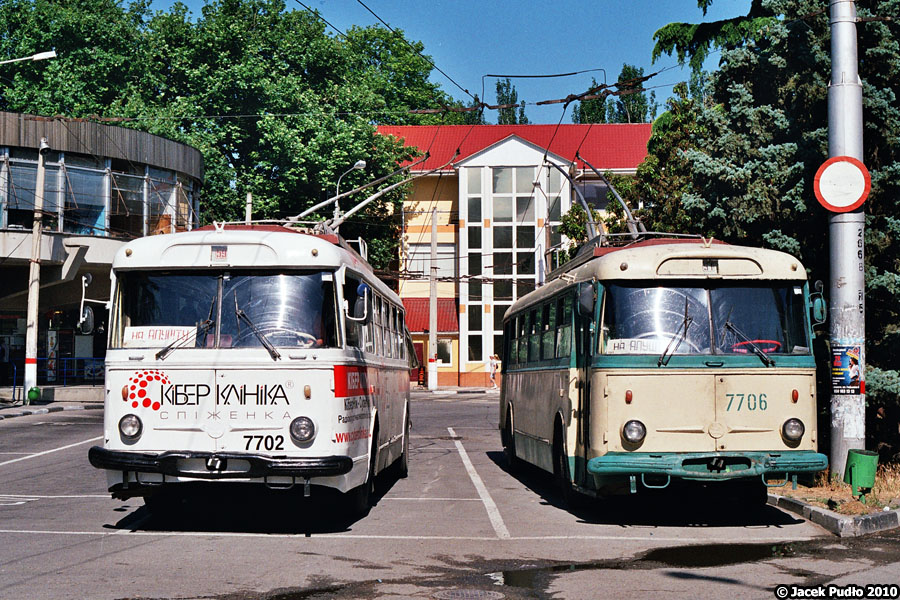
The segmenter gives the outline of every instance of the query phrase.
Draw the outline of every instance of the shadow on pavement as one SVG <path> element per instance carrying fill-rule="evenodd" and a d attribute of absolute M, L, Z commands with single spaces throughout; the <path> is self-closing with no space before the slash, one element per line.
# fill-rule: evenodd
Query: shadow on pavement
<path fill-rule="evenodd" d="M 583 506 L 568 506 L 552 475 L 520 460 L 511 469 L 502 451 L 491 451 L 486 455 L 500 467 L 542 498 L 544 503 L 576 515 L 582 522 L 593 524 L 670 526 L 677 527 L 704 526 L 724 527 L 745 526 L 749 527 L 794 525 L 805 522 L 771 506 L 751 502 L 739 496 L 723 493 L 723 487 L 692 482 L 673 482 L 669 487 L 659 490 L 639 487 L 638 493 L 596 499 L 584 496 Z"/>
<path fill-rule="evenodd" d="M 364 515 L 354 514 L 349 498 L 333 489 L 312 486 L 310 497 L 303 497 L 303 485 L 298 485 L 288 490 L 272 490 L 253 484 L 231 483 L 185 484 L 166 496 L 156 498 L 146 505 L 140 497 L 127 500 L 117 511 L 129 513 L 120 520 L 105 528 L 152 532 L 157 531 L 223 533 L 279 534 L 318 534 L 348 532 Z M 377 477 L 372 506 L 376 505 L 398 480 L 387 471 Z"/>

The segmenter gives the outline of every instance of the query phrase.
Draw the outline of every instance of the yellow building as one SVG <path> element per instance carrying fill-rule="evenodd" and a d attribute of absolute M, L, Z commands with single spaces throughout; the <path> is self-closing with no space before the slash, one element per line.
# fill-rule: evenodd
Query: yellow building
<path fill-rule="evenodd" d="M 652 126 L 648 124 L 597 124 L 589 125 L 379 126 L 379 133 L 396 137 L 430 157 L 415 167 L 412 173 L 437 172 L 414 180 L 410 195 L 404 200 L 399 293 L 407 308 L 407 322 L 420 358 L 427 362 L 432 225 L 436 224 L 438 320 L 436 359 L 439 386 L 489 386 L 490 356 L 499 354 L 503 314 L 516 299 L 543 284 L 551 268 L 551 250 L 567 243 L 559 232 L 560 218 L 571 206 L 576 190 L 562 171 L 568 174 L 586 200 L 602 210 L 605 206 L 607 188 L 577 155 L 602 172 L 633 174 L 644 157 Z"/>

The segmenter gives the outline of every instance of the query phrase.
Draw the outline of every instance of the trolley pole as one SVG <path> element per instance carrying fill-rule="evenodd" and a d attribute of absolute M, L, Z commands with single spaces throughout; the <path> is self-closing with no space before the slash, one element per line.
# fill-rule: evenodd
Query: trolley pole
<path fill-rule="evenodd" d="M 865 338 L 864 213 L 862 207 L 851 212 L 832 213 L 829 218 L 829 235 L 831 274 L 830 285 L 830 338 L 832 346 L 832 370 L 843 361 L 849 366 L 855 358 L 859 376 L 854 382 L 851 374 L 847 379 L 848 385 L 833 385 L 831 396 L 831 433 L 830 464 L 832 477 L 841 477 L 844 471 L 848 449 L 865 449 Z M 830 0 L 830 15 L 832 71 L 828 94 L 829 157 L 847 156 L 863 161 L 862 87 L 858 74 L 856 8 L 853 0 Z"/>
<path fill-rule="evenodd" d="M 437 367 L 436 363 L 437 339 L 437 234 L 436 208 L 432 208 L 431 217 L 431 250 L 430 273 L 429 318 L 429 332 L 427 377 L 428 389 L 433 390 L 437 389 Z"/>
<path fill-rule="evenodd" d="M 26 319 L 26 335 L 24 381 L 23 385 L 25 401 L 28 404 L 28 392 L 37 385 L 37 359 L 40 271 L 41 244 L 45 173 L 45 156 L 50 150 L 47 138 L 41 138 L 37 167 L 34 197 L 34 208 L 31 256 L 30 260 Z"/>

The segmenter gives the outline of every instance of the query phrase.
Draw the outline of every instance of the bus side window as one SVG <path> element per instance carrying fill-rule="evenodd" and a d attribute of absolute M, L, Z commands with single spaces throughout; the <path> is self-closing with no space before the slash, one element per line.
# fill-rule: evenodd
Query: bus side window
<path fill-rule="evenodd" d="M 557 317 L 558 321 L 556 353 L 557 358 L 567 357 L 571 355 L 572 309 L 572 296 L 567 296 L 558 300 L 557 307 Z"/>
<path fill-rule="evenodd" d="M 542 349 L 542 360 L 548 360 L 553 359 L 555 355 L 556 319 L 556 301 L 551 301 L 543 306 L 543 320 Z"/>
<path fill-rule="evenodd" d="M 358 296 L 357 291 L 360 284 L 360 280 L 353 277 L 347 276 L 345 282 L 343 289 L 343 295 L 346 308 L 349 313 L 353 316 L 362 316 L 355 314 L 357 308 L 363 307 L 357 307 Z M 345 318 L 346 346 L 360 348 L 361 344 L 360 334 L 361 330 L 361 323 Z"/>
<path fill-rule="evenodd" d="M 541 332 L 540 313 L 538 309 L 532 309 L 529 314 L 530 318 L 530 331 L 528 357 L 529 362 L 537 361 L 540 360 L 540 350 Z"/>
<path fill-rule="evenodd" d="M 611 305 L 607 306 L 607 294 L 604 293 L 601 309 L 601 325 L 598 337 L 598 352 L 602 354 L 606 353 L 607 344 L 611 334 L 615 330 L 614 315 Z"/>
<path fill-rule="evenodd" d="M 398 313 L 397 338 L 399 358 L 403 359 L 407 359 L 406 350 L 407 350 L 404 338 L 404 333 L 406 329 L 404 312 L 401 309 Z"/>
<path fill-rule="evenodd" d="M 527 362 L 528 340 L 528 320 L 527 313 L 522 313 L 517 319 L 519 329 L 518 334 L 518 361 L 521 365 Z"/>
<path fill-rule="evenodd" d="M 391 305 L 389 308 L 390 314 L 390 356 L 393 358 L 399 358 L 399 350 L 397 346 L 397 310 L 395 306 Z"/>
<path fill-rule="evenodd" d="M 374 345 L 372 351 L 379 355 L 383 355 L 382 336 L 382 301 L 381 297 L 376 295 L 373 304 L 374 308 L 373 331 L 374 335 L 373 339 Z"/>
<path fill-rule="evenodd" d="M 505 337 L 508 341 L 506 345 L 507 354 L 503 359 L 503 364 L 514 364 L 518 362 L 518 340 L 517 335 L 518 331 L 516 327 L 517 318 L 510 318 L 505 325 Z"/>

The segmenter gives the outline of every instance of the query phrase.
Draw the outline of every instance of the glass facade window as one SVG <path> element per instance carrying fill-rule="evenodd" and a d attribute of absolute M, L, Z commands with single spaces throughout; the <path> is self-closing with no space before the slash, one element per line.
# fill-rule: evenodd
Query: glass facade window
<path fill-rule="evenodd" d="M 64 231 L 84 235 L 104 235 L 107 229 L 106 224 L 106 173 L 102 171 L 72 167 L 67 164 L 65 170 L 65 202 Z"/>
<path fill-rule="evenodd" d="M 468 234 L 468 247 L 471 249 L 481 249 L 482 245 L 482 227 L 473 227 L 471 226 L 467 228 Z"/>
<path fill-rule="evenodd" d="M 493 199 L 493 218 L 495 222 L 512 222 L 512 198 L 508 196 L 495 196 Z"/>
<path fill-rule="evenodd" d="M 481 332 L 483 325 L 483 309 L 481 305 L 469 305 L 468 312 L 468 330 L 471 332 Z"/>
<path fill-rule="evenodd" d="M 474 362 L 483 361 L 483 352 L 482 335 L 468 335 L 468 360 Z"/>
<path fill-rule="evenodd" d="M 430 277 L 431 271 L 431 248 L 430 244 L 410 244 L 407 264 L 407 268 L 410 273 Z M 456 276 L 455 262 L 456 248 L 454 244 L 437 244 L 437 258 L 436 262 L 437 270 L 436 276 L 451 278 Z"/>
<path fill-rule="evenodd" d="M 468 285 L 468 296 L 469 300 L 474 301 L 478 301 L 482 300 L 482 281 L 478 279 L 470 279 Z"/>
<path fill-rule="evenodd" d="M 71 234 L 131 238 L 148 234 L 188 230 L 195 226 L 195 183 L 188 175 L 120 159 L 104 158 L 83 154 L 60 152 L 50 152 L 45 158 L 43 211 L 45 228 Z M 38 160 L 37 149 L 0 147 L 0 199 L 4 200 L 0 226 L 12 228 L 32 228 Z M 149 230 L 145 230 L 145 213 L 149 209 Z"/>
<path fill-rule="evenodd" d="M 470 197 L 468 200 L 468 223 L 480 223 L 482 218 L 482 204 L 481 197 Z"/>

